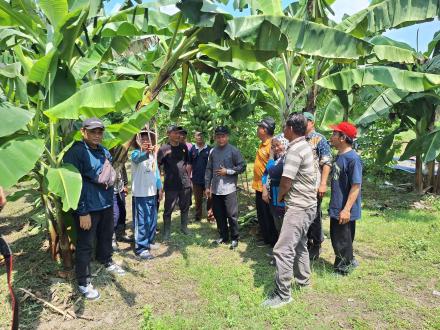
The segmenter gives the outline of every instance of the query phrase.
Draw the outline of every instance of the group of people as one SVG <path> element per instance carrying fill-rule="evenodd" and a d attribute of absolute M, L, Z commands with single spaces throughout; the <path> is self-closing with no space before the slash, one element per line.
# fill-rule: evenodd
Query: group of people
<path fill-rule="evenodd" d="M 74 213 L 77 230 L 75 268 L 79 291 L 88 299 L 97 299 L 100 295 L 91 283 L 90 263 L 95 249 L 96 260 L 104 265 L 107 271 L 122 276 L 126 270 L 113 262 L 112 257 L 118 241 L 133 242 L 135 255 L 141 260 L 149 260 L 155 257 L 150 251 L 159 248 L 156 238 L 159 203 L 164 199 L 162 240 L 166 242 L 171 236 L 171 215 L 177 205 L 180 211 L 180 232 L 188 236 L 189 211 L 194 194 L 195 208 L 194 221 L 202 221 L 204 200 L 208 221 L 216 221 L 219 238 L 213 244 L 230 244 L 230 250 L 237 248 L 239 241 L 237 188 L 238 175 L 246 170 L 246 164 L 239 150 L 229 143 L 229 129 L 222 125 L 214 130 L 215 145 L 211 147 L 205 143 L 206 137 L 202 132 L 194 132 L 194 145 L 186 141 L 187 133 L 182 127 L 173 124 L 167 128 L 167 142 L 158 147 L 156 133 L 149 129 L 143 129 L 133 139 L 133 149 L 130 154 L 133 231 L 133 238 L 126 234 L 126 196 L 128 192 L 128 178 L 125 165 L 114 169 L 111 152 L 101 145 L 105 128 L 103 122 L 97 118 L 90 118 L 83 121 L 81 132 L 83 139 L 74 143 L 64 156 L 64 163 L 69 163 L 76 167 L 82 176 L 82 188 L 78 206 Z M 275 135 L 275 122 L 270 116 L 257 124 L 257 135 L 261 141 L 256 154 L 252 187 L 256 192 L 255 203 L 261 238 L 256 245 L 272 247 L 271 262 L 276 268 L 275 290 L 262 304 L 266 307 L 279 307 L 291 302 L 291 284 L 293 276 L 298 286 L 310 286 L 310 261 L 318 259 L 323 239 L 321 202 L 330 176 L 331 192 L 329 208 L 331 241 L 335 254 L 334 270 L 344 276 L 358 265 L 353 253 L 356 222 L 361 216 L 362 161 L 352 146 L 357 133 L 356 127 L 346 121 L 333 126 L 333 133 L 329 141 L 314 129 L 314 115 L 307 112 L 291 114 L 287 119 L 280 134 Z M 332 157 L 330 143 L 337 151 L 336 158 Z"/>
<path fill-rule="evenodd" d="M 331 182 L 331 192 L 329 208 L 330 222 L 330 236 L 335 255 L 334 269 L 337 274 L 346 275 L 358 265 L 353 253 L 356 222 L 361 216 L 361 199 L 362 165 L 361 159 L 352 147 L 357 132 L 356 127 L 346 121 L 332 126 L 333 132 L 329 144 L 326 138 L 314 130 L 314 115 L 308 112 L 291 114 L 287 119 L 283 128 L 283 134 L 274 136 L 275 124 L 271 118 L 265 119 L 259 124 L 258 135 L 262 142 L 258 149 L 254 166 L 254 179 L 253 186 L 256 191 L 256 205 L 258 219 L 263 238 L 262 244 L 273 246 L 273 263 L 276 267 L 275 288 L 262 305 L 269 308 L 276 308 L 292 302 L 291 287 L 293 278 L 299 287 L 309 286 L 311 274 L 310 261 L 318 258 L 323 240 L 321 201 L 327 190 L 327 183 L 329 175 Z M 337 155 L 333 160 L 330 144 L 337 150 Z"/>

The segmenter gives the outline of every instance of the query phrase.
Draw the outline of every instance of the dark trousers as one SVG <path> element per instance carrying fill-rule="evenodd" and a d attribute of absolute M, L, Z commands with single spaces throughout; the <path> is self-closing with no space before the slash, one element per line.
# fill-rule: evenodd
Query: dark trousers
<path fill-rule="evenodd" d="M 238 204 L 236 191 L 227 195 L 218 195 L 212 194 L 212 203 L 214 216 L 217 223 L 217 227 L 221 237 L 225 242 L 229 240 L 229 232 L 230 230 L 230 235 L 232 240 L 239 240 L 238 213 Z M 228 232 L 228 224 L 229 222 L 229 230 Z"/>
<path fill-rule="evenodd" d="M 126 197 L 125 192 L 119 192 L 121 193 L 114 194 L 114 201 L 113 208 L 114 216 L 113 214 L 114 224 L 114 228 L 122 227 L 125 228 L 126 222 Z"/>
<path fill-rule="evenodd" d="M 317 211 L 314 220 L 310 226 L 307 234 L 308 242 L 308 246 L 309 248 L 313 246 L 320 247 L 322 242 L 324 241 L 324 237 L 322 227 L 322 213 L 321 206 L 322 200 L 323 199 L 318 196 L 317 201 Z"/>
<path fill-rule="evenodd" d="M 256 199 L 255 199 L 257 215 L 259 225 L 262 233 L 263 239 L 265 243 L 274 246 L 277 241 L 278 237 L 278 233 L 276 229 L 273 217 L 270 209 L 270 205 L 262 200 L 262 192 L 256 191 Z"/>
<path fill-rule="evenodd" d="M 174 209 L 177 203 L 181 212 L 181 219 L 182 223 L 187 220 L 188 212 L 191 205 L 191 188 L 186 188 L 181 190 L 175 191 L 165 191 L 165 197 L 163 217 L 164 222 L 164 226 L 167 226 L 171 224 L 171 216 Z"/>
<path fill-rule="evenodd" d="M 355 237 L 355 233 L 356 221 L 350 221 L 345 224 L 339 224 L 338 219 L 334 218 L 330 218 L 330 232 L 331 240 L 335 255 L 335 259 L 334 266 L 335 271 L 343 273 L 347 273 L 351 265 L 354 258 L 353 253 L 353 242 Z"/>
<path fill-rule="evenodd" d="M 111 207 L 98 211 L 90 212 L 91 220 L 91 228 L 88 230 L 83 230 L 79 224 L 79 216 L 75 216 L 75 218 L 77 229 L 77 239 L 75 257 L 75 261 L 76 277 L 79 285 L 86 286 L 90 281 L 91 277 L 90 262 L 92 258 L 94 244 L 96 241 L 96 260 L 102 264 L 106 265 L 112 262 L 112 236 L 114 231 L 113 224 L 113 208 Z"/>
<path fill-rule="evenodd" d="M 201 185 L 195 184 L 193 184 L 193 190 L 195 205 L 195 220 L 199 222 L 202 218 L 203 210 L 202 211 L 203 205 L 203 201 L 204 197 L 205 187 Z M 208 200 L 207 198 L 207 212 L 212 209 L 212 201 L 210 197 Z"/>

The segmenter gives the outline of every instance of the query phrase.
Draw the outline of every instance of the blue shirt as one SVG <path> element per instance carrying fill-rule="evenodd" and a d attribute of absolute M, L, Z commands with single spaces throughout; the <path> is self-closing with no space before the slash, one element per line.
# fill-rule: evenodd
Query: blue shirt
<path fill-rule="evenodd" d="M 283 171 L 284 165 L 284 156 L 276 160 L 270 159 L 267 164 L 265 171 L 263 175 L 262 180 L 263 185 L 267 185 L 269 180 L 269 187 L 268 189 L 270 194 L 271 200 L 272 205 L 280 207 L 285 207 L 285 202 L 278 202 L 279 187 Z"/>
<path fill-rule="evenodd" d="M 102 170 L 106 157 L 111 163 L 112 159 L 108 150 L 101 145 L 100 145 L 95 149 L 90 148 L 84 141 L 79 141 L 74 143 L 70 149 L 66 153 L 63 159 L 64 163 L 69 163 L 76 167 L 82 176 L 82 189 L 76 213 L 79 215 L 85 215 L 90 212 L 102 210 L 113 206 L 113 187 L 106 187 L 97 181 L 98 177 Z"/>
<path fill-rule="evenodd" d="M 358 154 L 353 150 L 340 155 L 337 155 L 332 167 L 331 176 L 331 197 L 329 207 L 329 217 L 338 219 L 340 211 L 343 209 L 347 201 L 349 193 L 353 184 L 362 184 L 362 161 Z M 361 218 L 361 194 L 360 192 L 357 198 L 351 209 L 350 222 Z"/>
<path fill-rule="evenodd" d="M 204 149 L 200 149 L 194 144 L 190 151 L 190 162 L 192 166 L 192 183 L 205 187 L 205 173 L 208 161 L 209 154 L 211 150 L 211 147 L 207 145 Z"/>

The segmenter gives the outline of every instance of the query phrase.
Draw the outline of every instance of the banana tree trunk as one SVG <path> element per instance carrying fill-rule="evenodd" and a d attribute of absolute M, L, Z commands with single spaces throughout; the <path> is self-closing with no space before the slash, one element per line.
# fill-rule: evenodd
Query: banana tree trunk
<path fill-rule="evenodd" d="M 307 96 L 306 107 L 306 111 L 311 113 L 313 114 L 315 113 L 316 105 L 316 101 L 318 93 L 318 85 L 314 84 Z"/>
<path fill-rule="evenodd" d="M 49 246 L 50 252 L 52 259 L 58 261 L 61 259 L 65 270 L 71 270 L 73 267 L 73 255 L 69 238 L 61 210 L 61 203 L 58 199 L 58 197 L 51 199 L 46 195 L 42 197 L 46 215 L 48 220 L 49 240 L 50 245 Z"/>
<path fill-rule="evenodd" d="M 423 193 L 423 182 L 422 161 L 421 156 L 417 156 L 416 159 L 416 163 L 415 182 L 415 189 L 416 193 L 421 194 Z"/>
<path fill-rule="evenodd" d="M 428 187 L 432 187 L 428 190 L 431 192 L 434 192 L 435 186 L 435 165 L 435 161 L 432 161 L 427 164 L 428 173 L 426 182 Z"/>
<path fill-rule="evenodd" d="M 440 192 L 440 166 L 439 164 L 435 178 L 434 193 L 439 194 Z"/>

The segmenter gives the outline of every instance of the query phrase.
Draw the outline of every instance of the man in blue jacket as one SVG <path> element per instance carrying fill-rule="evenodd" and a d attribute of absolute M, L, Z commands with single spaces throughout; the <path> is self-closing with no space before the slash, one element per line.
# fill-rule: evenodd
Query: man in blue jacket
<path fill-rule="evenodd" d="M 77 209 L 74 213 L 77 230 L 77 239 L 75 257 L 76 263 L 75 267 L 79 291 L 88 299 L 99 299 L 99 292 L 90 284 L 91 276 L 90 263 L 94 245 L 96 240 L 96 260 L 104 265 L 107 271 L 120 275 L 124 275 L 125 271 L 112 261 L 113 209 L 113 185 L 108 185 L 103 183 L 100 176 L 104 169 L 108 170 L 111 157 L 109 151 L 100 144 L 103 138 L 104 128 L 102 121 L 97 118 L 89 118 L 83 122 L 81 130 L 83 140 L 74 143 L 64 157 L 64 163 L 69 163 L 76 167 L 82 176 L 82 189 Z"/>

